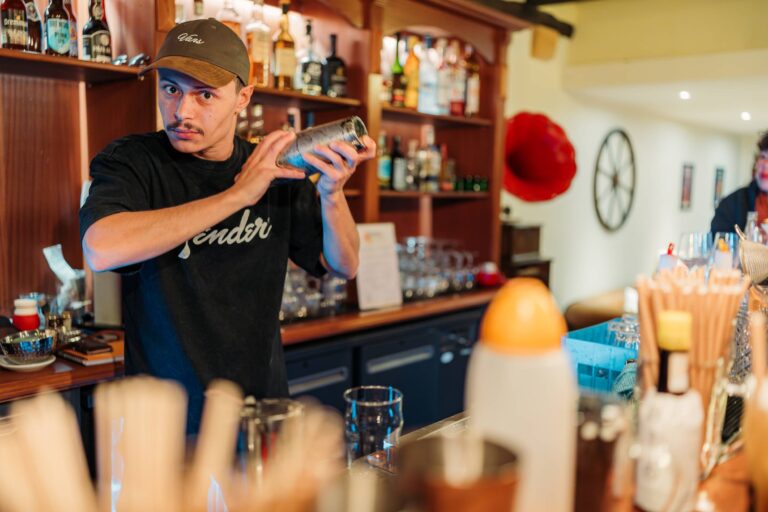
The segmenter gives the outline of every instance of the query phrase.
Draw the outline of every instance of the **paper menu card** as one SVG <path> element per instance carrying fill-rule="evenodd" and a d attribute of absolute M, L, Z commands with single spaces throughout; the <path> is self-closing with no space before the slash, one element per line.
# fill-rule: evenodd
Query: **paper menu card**
<path fill-rule="evenodd" d="M 391 223 L 372 223 L 370 224 L 358 224 L 357 227 L 360 238 L 360 262 L 357 277 L 358 306 L 362 310 L 368 310 L 402 305 L 402 296 L 399 267 L 396 245 L 395 226 Z"/>

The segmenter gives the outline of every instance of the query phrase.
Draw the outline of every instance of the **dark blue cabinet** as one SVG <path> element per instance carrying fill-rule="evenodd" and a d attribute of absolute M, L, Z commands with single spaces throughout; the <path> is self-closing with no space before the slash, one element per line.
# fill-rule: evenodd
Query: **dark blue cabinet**
<path fill-rule="evenodd" d="M 378 329 L 317 341 L 309 345 L 290 346 L 285 349 L 290 392 L 295 397 L 308 395 L 343 412 L 345 408 L 342 392 L 349 387 L 363 385 L 391 385 L 403 391 L 405 428 L 410 429 L 429 424 L 457 413 L 463 410 L 464 384 L 468 360 L 477 337 L 478 325 L 484 308 L 475 308 L 450 314 L 427 318 Z"/>

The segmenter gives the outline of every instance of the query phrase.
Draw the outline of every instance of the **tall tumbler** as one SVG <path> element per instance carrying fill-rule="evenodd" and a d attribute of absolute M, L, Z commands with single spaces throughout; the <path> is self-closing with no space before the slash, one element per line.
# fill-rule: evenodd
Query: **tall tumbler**
<path fill-rule="evenodd" d="M 305 171 L 308 176 L 319 171 L 304 160 L 303 154 L 312 152 L 315 146 L 328 144 L 334 142 L 346 142 L 350 144 L 359 152 L 363 151 L 367 148 L 362 141 L 363 136 L 367 135 L 367 128 L 361 119 L 357 115 L 342 120 L 316 126 L 299 132 L 294 142 L 278 156 L 277 161 L 278 166 L 291 166 Z"/>
<path fill-rule="evenodd" d="M 373 454 L 381 455 L 387 468 L 392 465 L 390 448 L 398 443 L 403 424 L 402 404 L 403 396 L 400 391 L 390 386 L 364 386 L 349 389 L 343 394 L 347 405 L 345 416 L 345 437 L 347 449 L 347 458 L 348 464 L 361 457 Z"/>

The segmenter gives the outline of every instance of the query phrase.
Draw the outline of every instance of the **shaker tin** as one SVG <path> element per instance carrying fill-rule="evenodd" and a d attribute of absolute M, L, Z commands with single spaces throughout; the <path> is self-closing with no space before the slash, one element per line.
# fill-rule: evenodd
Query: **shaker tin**
<path fill-rule="evenodd" d="M 342 120 L 316 126 L 299 132 L 294 142 L 277 157 L 277 165 L 293 167 L 304 171 L 308 176 L 319 171 L 303 159 L 303 154 L 312 152 L 314 147 L 318 145 L 326 145 L 332 142 L 344 141 L 350 144 L 359 152 L 367 149 L 361 139 L 368 133 L 365 125 L 360 117 L 353 116 Z"/>

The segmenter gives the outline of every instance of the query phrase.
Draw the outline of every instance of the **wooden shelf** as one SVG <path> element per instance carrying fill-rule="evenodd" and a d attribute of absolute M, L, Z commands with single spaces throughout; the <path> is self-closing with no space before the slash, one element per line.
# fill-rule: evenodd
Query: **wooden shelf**
<path fill-rule="evenodd" d="M 314 111 L 323 110 L 353 109 L 361 107 L 361 101 L 351 98 L 334 98 L 326 96 L 316 96 L 304 94 L 298 91 L 288 90 L 281 90 L 270 88 L 255 88 L 252 97 L 252 102 L 269 105 L 286 106 L 292 106 L 304 110 Z"/>
<path fill-rule="evenodd" d="M 7 49 L 0 49 L 0 73 L 42 78 L 76 81 L 83 81 L 89 83 L 94 83 L 134 79 L 138 78 L 139 69 L 134 67 L 120 66 L 90 62 L 67 57 L 58 57 Z"/>
<path fill-rule="evenodd" d="M 382 104 L 382 112 L 384 117 L 403 121 L 420 122 L 432 122 L 436 125 L 442 127 L 460 127 L 465 126 L 490 127 L 494 124 L 491 120 L 482 118 L 470 118 L 455 116 L 435 115 L 422 113 L 411 109 L 396 107 L 390 105 Z"/>
<path fill-rule="evenodd" d="M 458 191 L 448 192 L 439 192 L 435 193 L 414 191 L 407 191 L 403 192 L 386 190 L 380 190 L 379 194 L 381 198 L 388 198 L 417 199 L 423 197 L 430 197 L 434 199 L 453 199 L 457 200 L 468 199 L 484 199 L 489 197 L 489 192 L 462 192 Z"/>
<path fill-rule="evenodd" d="M 355 189 L 344 189 L 344 193 L 346 197 L 360 197 L 362 194 L 361 190 Z"/>
<path fill-rule="evenodd" d="M 342 334 L 389 325 L 395 325 L 406 321 L 453 312 L 469 308 L 488 304 L 498 289 L 492 288 L 439 297 L 433 299 L 408 303 L 398 307 L 372 311 L 348 313 L 322 319 L 304 321 L 293 324 L 285 325 L 281 328 L 282 341 L 284 345 L 288 345 L 317 340 Z"/>

